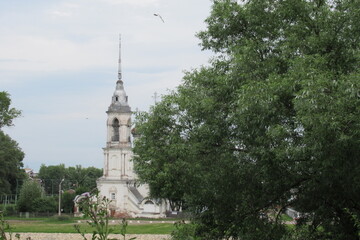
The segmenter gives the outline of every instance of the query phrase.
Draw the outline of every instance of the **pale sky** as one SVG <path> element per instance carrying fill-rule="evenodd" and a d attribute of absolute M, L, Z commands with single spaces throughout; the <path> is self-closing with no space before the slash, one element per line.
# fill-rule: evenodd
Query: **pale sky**
<path fill-rule="evenodd" d="M 23 116 L 15 120 L 15 126 L 2 129 L 17 141 L 25 153 L 24 166 L 38 170 L 41 164 L 50 165 L 64 164 L 68 166 L 81 165 L 85 167 L 93 166 L 99 168 L 103 167 L 103 148 L 106 143 L 106 112 L 111 100 L 117 78 L 119 47 L 119 33 L 122 39 L 122 72 L 125 89 L 129 99 L 129 103 L 133 111 L 137 109 L 147 111 L 154 102 L 154 93 L 161 95 L 175 89 L 181 82 L 184 70 L 190 70 L 206 64 L 212 53 L 201 51 L 200 40 L 195 37 L 196 33 L 206 28 L 204 20 L 210 13 L 211 0 L 30 0 L 1 0 L 0 8 L 0 91 L 6 91 L 11 95 L 12 107 L 22 110 Z M 154 13 L 160 14 L 166 23 L 163 23 Z"/>

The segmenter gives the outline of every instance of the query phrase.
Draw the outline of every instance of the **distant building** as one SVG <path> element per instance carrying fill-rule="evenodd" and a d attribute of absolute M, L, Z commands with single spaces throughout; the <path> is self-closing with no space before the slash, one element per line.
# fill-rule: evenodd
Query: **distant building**
<path fill-rule="evenodd" d="M 149 190 L 147 185 L 137 185 L 137 177 L 133 169 L 133 163 L 131 160 L 133 156 L 132 148 L 131 125 L 131 120 L 132 112 L 128 102 L 128 97 L 125 92 L 121 69 L 121 54 L 119 54 L 119 58 L 118 79 L 116 83 L 116 88 L 113 94 L 111 102 L 107 112 L 107 136 L 106 147 L 103 148 L 104 154 L 103 176 L 97 180 L 97 187 L 101 196 L 104 196 L 111 200 L 110 210 L 112 215 L 117 216 L 144 217 L 159 218 L 164 216 L 169 205 L 163 200 L 155 200 L 148 197 Z"/>
<path fill-rule="evenodd" d="M 24 170 L 26 174 L 29 178 L 36 178 L 38 174 L 39 173 L 36 173 L 32 170 L 34 169 L 28 168 L 24 168 Z"/>

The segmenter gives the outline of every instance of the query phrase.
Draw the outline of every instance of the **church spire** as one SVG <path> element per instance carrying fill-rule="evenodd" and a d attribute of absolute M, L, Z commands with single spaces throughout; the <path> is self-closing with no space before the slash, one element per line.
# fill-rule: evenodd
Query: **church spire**
<path fill-rule="evenodd" d="M 131 109 L 128 104 L 128 98 L 125 92 L 123 83 L 122 79 L 121 58 L 121 36 L 119 33 L 119 50 L 118 71 L 118 79 L 116 83 L 116 88 L 112 97 L 112 101 L 110 106 L 109 107 L 108 112 L 127 112 L 125 113 L 131 112 Z"/>
<path fill-rule="evenodd" d="M 121 81 L 122 81 L 122 76 L 121 61 L 121 34 L 119 34 L 119 53 L 118 68 L 118 80 Z"/>

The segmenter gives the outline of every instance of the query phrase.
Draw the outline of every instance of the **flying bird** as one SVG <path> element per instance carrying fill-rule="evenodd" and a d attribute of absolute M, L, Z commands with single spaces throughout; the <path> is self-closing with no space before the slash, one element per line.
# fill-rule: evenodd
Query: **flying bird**
<path fill-rule="evenodd" d="M 159 17 L 162 21 L 164 24 L 164 21 L 160 14 L 153 13 L 155 14 L 153 15 Z"/>

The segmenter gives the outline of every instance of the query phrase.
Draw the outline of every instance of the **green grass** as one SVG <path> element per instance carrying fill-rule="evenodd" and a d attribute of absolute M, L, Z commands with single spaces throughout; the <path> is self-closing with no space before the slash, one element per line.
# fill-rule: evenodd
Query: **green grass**
<path fill-rule="evenodd" d="M 128 225 L 127 229 L 127 233 L 130 234 L 169 234 L 175 229 L 174 224 L 168 223 L 152 223 L 154 224 L 135 225 Z M 115 232 L 119 234 L 119 230 Z M 120 229 L 120 227 L 117 228 Z"/>
<path fill-rule="evenodd" d="M 282 221 L 293 221 L 293 218 L 292 218 L 286 214 L 282 214 L 280 217 Z"/>
<path fill-rule="evenodd" d="M 76 224 L 80 225 L 82 230 L 88 233 L 92 233 L 92 229 L 86 222 L 79 223 L 74 219 L 63 221 L 59 221 L 52 218 L 45 219 L 27 220 L 23 221 L 23 219 L 19 220 L 12 220 L 8 221 L 12 229 L 12 232 L 16 232 L 20 233 L 25 232 L 55 233 L 77 233 L 74 227 L 75 223 Z M 129 224 L 127 228 L 127 234 L 170 234 L 174 228 L 174 224 L 170 223 L 165 223 L 153 222 L 155 223 L 133 224 Z M 113 228 L 115 233 L 120 233 L 121 224 L 111 224 L 111 228 Z"/>

